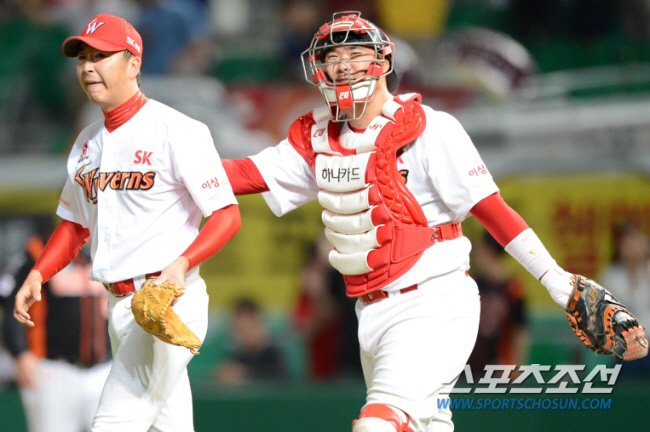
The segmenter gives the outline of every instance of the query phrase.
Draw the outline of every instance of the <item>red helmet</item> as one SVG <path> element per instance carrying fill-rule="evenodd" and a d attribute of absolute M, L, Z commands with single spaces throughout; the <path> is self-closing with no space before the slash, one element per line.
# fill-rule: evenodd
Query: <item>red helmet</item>
<path fill-rule="evenodd" d="M 334 13 L 332 21 L 322 25 L 314 36 L 308 49 L 302 53 L 302 62 L 306 80 L 311 84 L 318 86 L 327 103 L 331 107 L 334 121 L 340 121 L 356 119 L 360 118 L 365 110 L 366 105 L 374 96 L 377 81 L 386 75 L 388 91 L 394 91 L 397 86 L 397 78 L 393 67 L 394 45 L 382 30 L 371 22 L 360 17 L 360 12 L 352 11 Z M 324 60 L 326 52 L 334 47 L 347 46 L 364 46 L 374 49 L 376 55 L 364 76 L 356 79 L 349 79 L 337 82 L 324 71 Z M 340 110 L 353 108 L 353 118 L 340 118 Z M 383 62 L 389 62 L 389 69 L 384 73 Z M 357 112 L 357 106 L 359 102 L 363 103 L 363 109 Z M 339 63 L 349 63 L 361 60 L 346 60 Z"/>

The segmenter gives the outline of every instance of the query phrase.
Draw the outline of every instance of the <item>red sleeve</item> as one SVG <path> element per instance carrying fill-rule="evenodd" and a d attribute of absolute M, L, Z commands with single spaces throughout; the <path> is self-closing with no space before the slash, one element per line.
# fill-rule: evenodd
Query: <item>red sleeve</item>
<path fill-rule="evenodd" d="M 518 235 L 523 231 L 529 227 L 520 215 L 509 206 L 497 192 L 483 199 L 473 207 L 470 211 L 497 241 L 504 247 Z"/>
<path fill-rule="evenodd" d="M 207 220 L 197 237 L 182 255 L 188 259 L 191 268 L 203 262 L 218 252 L 235 234 L 241 226 L 241 219 L 238 205 L 230 205 L 212 213 Z"/>
<path fill-rule="evenodd" d="M 71 262 L 77 255 L 90 236 L 89 230 L 76 223 L 64 219 L 57 227 L 52 234 L 34 268 L 40 272 L 43 278 L 43 283 L 47 282 L 52 276 L 61 270 Z"/>
<path fill-rule="evenodd" d="M 244 159 L 229 159 L 221 160 L 235 195 L 255 194 L 270 191 L 261 174 L 254 163 L 249 157 Z"/>

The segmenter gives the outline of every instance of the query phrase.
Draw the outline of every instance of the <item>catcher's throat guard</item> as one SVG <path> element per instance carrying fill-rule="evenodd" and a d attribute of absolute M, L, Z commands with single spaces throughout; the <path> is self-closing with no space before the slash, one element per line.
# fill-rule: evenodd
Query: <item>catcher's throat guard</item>
<path fill-rule="evenodd" d="M 397 77 L 394 72 L 393 65 L 394 45 L 382 30 L 372 23 L 360 17 L 361 13 L 354 11 L 334 13 L 332 21 L 322 25 L 314 36 L 308 49 L 303 52 L 301 56 L 305 78 L 309 83 L 318 87 L 332 112 L 332 121 L 339 121 L 355 120 L 362 117 L 368 102 L 374 97 L 377 81 L 386 75 L 389 91 L 393 91 L 397 86 Z M 375 60 L 347 60 L 334 63 L 345 63 L 349 70 L 349 64 L 356 62 L 368 62 L 370 66 L 362 77 L 354 79 L 348 74 L 347 79 L 336 79 L 328 76 L 325 70 L 325 55 L 328 50 L 342 46 L 361 46 L 370 48 L 375 51 Z M 352 115 L 343 118 L 341 110 L 352 110 Z M 384 72 L 384 65 L 387 61 L 389 65 L 388 71 Z"/>
<path fill-rule="evenodd" d="M 648 343 L 644 328 L 630 311 L 605 289 L 592 280 L 579 275 L 574 275 L 572 279 L 573 289 L 566 308 L 566 314 L 572 329 L 586 346 L 597 353 L 615 355 L 619 360 L 628 361 L 644 358 L 648 352 Z"/>

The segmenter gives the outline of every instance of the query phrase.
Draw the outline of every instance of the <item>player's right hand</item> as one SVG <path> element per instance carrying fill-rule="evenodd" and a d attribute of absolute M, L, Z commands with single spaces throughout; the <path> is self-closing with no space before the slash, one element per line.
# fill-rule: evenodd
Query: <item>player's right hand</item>
<path fill-rule="evenodd" d="M 29 327 L 33 327 L 34 325 L 28 312 L 29 308 L 37 301 L 41 301 L 41 290 L 43 279 L 40 273 L 36 270 L 32 270 L 29 274 L 19 291 L 17 292 L 15 300 L 14 316 L 16 320 L 25 326 Z"/>

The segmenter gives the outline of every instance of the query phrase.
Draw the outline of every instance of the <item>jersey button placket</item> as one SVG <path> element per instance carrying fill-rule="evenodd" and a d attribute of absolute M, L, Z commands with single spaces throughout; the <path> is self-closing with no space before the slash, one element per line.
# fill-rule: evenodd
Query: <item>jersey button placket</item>
<path fill-rule="evenodd" d="M 115 218 L 112 212 L 114 207 L 113 202 L 115 198 L 108 184 L 103 191 L 98 187 L 97 196 L 97 212 L 98 238 L 99 242 L 94 264 L 102 274 L 107 274 L 110 270 L 110 250 L 112 234 L 112 224 Z M 99 172 L 108 172 L 113 171 L 117 161 L 115 159 L 116 152 L 114 148 L 116 143 L 111 143 L 110 136 L 107 134 L 103 137 L 104 143 Z"/>

